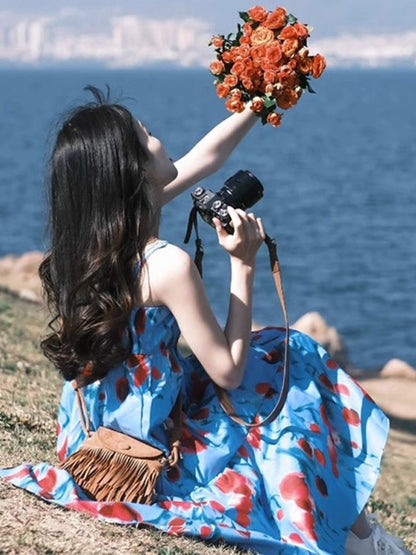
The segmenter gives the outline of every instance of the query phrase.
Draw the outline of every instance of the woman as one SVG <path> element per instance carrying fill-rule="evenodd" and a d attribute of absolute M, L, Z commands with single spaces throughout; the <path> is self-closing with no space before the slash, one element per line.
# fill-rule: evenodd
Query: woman
<path fill-rule="evenodd" d="M 261 418 L 272 409 L 281 384 L 284 335 L 280 329 L 269 328 L 251 334 L 251 302 L 256 253 L 265 237 L 261 220 L 240 210 L 229 209 L 234 231 L 230 236 L 215 219 L 218 242 L 230 255 L 231 273 L 229 313 L 223 330 L 212 313 L 198 272 L 185 251 L 158 238 L 161 205 L 219 168 L 257 119 L 249 108 L 224 120 L 186 155 L 174 164 L 156 138 L 123 107 L 108 103 L 97 89 L 90 87 L 96 101 L 76 109 L 61 126 L 51 158 L 50 181 L 52 244 L 40 270 L 52 315 L 54 330 L 41 344 L 44 352 L 66 378 L 58 419 L 58 455 L 62 461 L 78 449 L 85 438 L 71 381 L 76 380 L 83 388 L 86 406 L 94 430 L 103 425 L 167 450 L 166 423 L 179 391 L 183 390 L 182 457 L 177 465 L 161 475 L 157 483 L 157 499 L 153 505 L 91 501 L 65 470 L 47 464 L 27 465 L 0 472 L 9 481 L 54 503 L 116 522 L 149 524 L 167 532 L 198 536 L 213 541 L 224 539 L 260 553 L 343 553 L 348 534 L 347 553 L 404 553 L 398 544 L 361 513 L 375 482 L 388 428 L 387 419 L 362 390 L 314 341 L 296 331 L 291 333 L 291 369 L 290 388 L 285 407 L 276 420 L 262 428 L 247 429 L 231 420 L 223 411 L 213 389 L 213 382 L 229 390 L 236 412 L 247 420 Z M 194 355 L 184 359 L 176 347 L 180 331 Z"/>

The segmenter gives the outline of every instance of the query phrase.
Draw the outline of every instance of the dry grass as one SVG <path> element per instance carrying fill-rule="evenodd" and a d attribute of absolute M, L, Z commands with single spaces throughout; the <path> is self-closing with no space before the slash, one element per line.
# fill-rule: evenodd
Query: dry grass
<path fill-rule="evenodd" d="M 24 461 L 43 461 L 56 462 L 55 449 L 55 420 L 61 383 L 57 375 L 40 353 L 38 345 L 40 336 L 44 333 L 46 317 L 39 306 L 21 300 L 4 291 L 0 292 L 0 467 L 17 465 Z M 50 505 L 23 491 L 0 482 L 0 554 L 84 554 L 143 553 L 159 555 L 206 554 L 226 555 L 242 553 L 230 546 L 211 546 L 193 539 L 169 536 L 150 529 L 120 526 L 105 523 L 80 514 Z M 370 505 L 389 529 L 406 540 L 408 548 L 416 551 L 416 437 L 411 428 L 416 422 L 396 418 L 385 456 L 383 471 Z"/>

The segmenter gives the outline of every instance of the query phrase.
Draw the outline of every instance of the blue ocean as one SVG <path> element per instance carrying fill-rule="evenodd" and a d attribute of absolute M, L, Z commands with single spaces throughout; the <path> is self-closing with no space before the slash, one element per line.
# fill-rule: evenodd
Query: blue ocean
<path fill-rule="evenodd" d="M 277 239 L 291 323 L 306 312 L 317 311 L 343 335 L 354 367 L 365 369 L 380 367 L 391 358 L 399 357 L 416 366 L 416 110 L 414 102 L 416 70 L 329 70 L 314 85 L 317 94 L 304 96 L 297 107 L 284 115 L 282 126 L 277 130 L 259 123 L 233 154 L 223 169 L 202 184 L 216 191 L 239 169 L 251 170 L 265 186 L 265 196 L 255 207 L 255 212 L 262 217 L 268 234 Z M 68 109 L 88 98 L 82 89 L 87 84 L 111 88 L 113 99 L 122 101 L 145 123 L 152 133 L 162 139 L 171 157 L 179 158 L 209 129 L 227 115 L 222 101 L 217 98 L 208 71 L 199 70 L 147 69 L 124 71 L 90 69 L 62 70 L 0 70 L 0 255 L 46 249 L 48 245 L 44 173 L 58 120 Z M 216 242 L 215 232 L 202 222 L 200 228 L 204 244 L 204 278 L 210 299 L 220 321 L 224 322 L 227 313 L 228 259 Z M 282 317 L 264 247 L 259 256 L 254 299 L 254 319 L 261 324 L 281 324 Z M 190 195 L 186 192 L 164 209 L 161 236 L 182 246 L 191 202 Z M 185 247 L 192 255 L 194 246 L 192 242 Z"/>

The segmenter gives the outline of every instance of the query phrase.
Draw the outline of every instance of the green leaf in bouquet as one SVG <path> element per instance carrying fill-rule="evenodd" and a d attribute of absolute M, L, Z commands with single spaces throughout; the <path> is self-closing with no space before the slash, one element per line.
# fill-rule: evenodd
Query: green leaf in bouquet
<path fill-rule="evenodd" d="M 248 22 L 250 20 L 250 16 L 249 16 L 248 12 L 239 12 L 239 15 L 241 19 L 245 22 Z"/>
<path fill-rule="evenodd" d="M 291 24 L 297 23 L 298 19 L 297 17 L 290 13 L 287 17 L 287 24 Z"/>
<path fill-rule="evenodd" d="M 264 107 L 268 112 L 272 108 L 274 109 L 276 105 L 276 102 L 274 98 L 269 96 L 264 95 L 262 98 L 263 100 Z"/>

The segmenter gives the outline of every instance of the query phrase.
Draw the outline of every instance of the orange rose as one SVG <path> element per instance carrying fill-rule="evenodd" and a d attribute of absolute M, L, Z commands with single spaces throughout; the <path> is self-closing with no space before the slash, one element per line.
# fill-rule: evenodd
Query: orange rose
<path fill-rule="evenodd" d="M 267 84 L 273 84 L 277 82 L 278 78 L 278 72 L 275 70 L 269 69 L 264 72 L 264 82 Z"/>
<path fill-rule="evenodd" d="M 275 64 L 281 60 L 282 56 L 282 50 L 279 41 L 272 41 L 274 42 L 266 46 L 266 56 L 269 61 Z"/>
<path fill-rule="evenodd" d="M 253 82 L 250 78 L 246 77 L 242 79 L 242 85 L 247 92 L 250 93 L 254 92 L 254 86 Z"/>
<path fill-rule="evenodd" d="M 283 40 L 288 39 L 297 39 L 298 37 L 298 33 L 294 27 L 293 25 L 288 25 L 281 31 L 278 37 L 278 38 Z"/>
<path fill-rule="evenodd" d="M 262 111 L 264 106 L 264 102 L 263 99 L 257 96 L 252 99 L 251 108 L 252 111 L 258 113 Z"/>
<path fill-rule="evenodd" d="M 225 50 L 222 54 L 221 57 L 224 63 L 228 63 L 227 64 L 232 62 L 231 54 L 229 50 Z"/>
<path fill-rule="evenodd" d="M 246 58 L 249 57 L 250 53 L 250 46 L 247 44 L 242 44 L 239 49 L 239 54 L 242 58 Z"/>
<path fill-rule="evenodd" d="M 270 95 L 273 94 L 274 90 L 274 85 L 272 84 L 267 84 L 265 88 L 265 93 Z"/>
<path fill-rule="evenodd" d="M 222 61 L 220 60 L 214 60 L 210 65 L 210 70 L 212 74 L 216 75 L 220 75 L 225 69 L 225 67 Z"/>
<path fill-rule="evenodd" d="M 267 122 L 271 124 L 272 126 L 276 128 L 277 127 L 281 124 L 281 120 L 282 118 L 281 114 L 275 113 L 277 112 L 273 112 L 267 115 Z"/>
<path fill-rule="evenodd" d="M 244 61 L 238 60 L 233 65 L 231 69 L 231 73 L 234 75 L 238 76 L 244 71 L 245 67 Z"/>
<path fill-rule="evenodd" d="M 235 62 L 237 60 L 240 55 L 240 48 L 236 46 L 233 46 L 230 50 L 230 54 L 231 60 Z"/>
<path fill-rule="evenodd" d="M 240 99 L 235 96 L 230 97 L 225 104 L 226 108 L 227 109 L 232 112 L 237 113 L 244 111 L 245 105 Z"/>
<path fill-rule="evenodd" d="M 242 30 L 243 28 L 243 33 L 248 37 L 250 37 L 252 33 L 253 29 L 250 23 L 248 22 L 247 22 L 243 25 Z"/>
<path fill-rule="evenodd" d="M 268 28 L 273 30 L 278 29 L 282 27 L 286 24 L 286 10 L 283 8 L 277 8 L 274 12 L 270 13 L 263 25 Z"/>
<path fill-rule="evenodd" d="M 250 50 L 250 55 L 253 61 L 257 61 L 257 60 L 261 61 L 261 59 L 265 57 L 266 53 L 266 49 L 263 45 L 259 45 L 257 46 L 252 46 Z"/>
<path fill-rule="evenodd" d="M 216 86 L 217 94 L 219 98 L 226 98 L 228 95 L 230 91 L 230 87 L 223 83 L 218 83 Z"/>
<path fill-rule="evenodd" d="M 250 37 L 243 35 L 239 40 L 240 45 L 247 44 L 245 45 L 250 45 L 251 41 Z"/>
<path fill-rule="evenodd" d="M 296 104 L 298 100 L 298 96 L 296 92 L 292 89 L 284 89 L 277 99 L 277 103 L 280 108 L 286 110 L 292 107 Z"/>
<path fill-rule="evenodd" d="M 224 42 L 224 37 L 219 35 L 217 36 L 213 36 L 211 40 L 212 45 L 216 48 L 220 48 L 223 46 Z"/>
<path fill-rule="evenodd" d="M 224 80 L 224 84 L 230 87 L 231 88 L 236 86 L 238 82 L 238 79 L 236 75 L 233 75 L 229 74 L 225 76 Z"/>
<path fill-rule="evenodd" d="M 299 43 L 298 39 L 287 39 L 283 41 L 282 49 L 283 53 L 286 57 L 290 58 L 297 51 L 299 47 Z"/>
<path fill-rule="evenodd" d="M 268 15 L 268 11 L 264 8 L 260 6 L 256 6 L 248 10 L 249 18 L 255 21 L 260 22 L 264 21 L 267 17 Z"/>
<path fill-rule="evenodd" d="M 311 73 L 312 69 L 313 58 L 312 57 L 305 55 L 307 56 L 300 56 L 297 62 L 297 67 L 298 71 L 304 75 L 307 75 Z"/>
<path fill-rule="evenodd" d="M 315 79 L 319 78 L 322 74 L 326 67 L 326 61 L 324 57 L 319 54 L 318 54 L 313 57 L 312 68 L 312 75 Z"/>
<path fill-rule="evenodd" d="M 286 66 L 282 66 L 282 67 L 279 72 L 279 82 L 286 87 L 292 88 L 294 87 L 298 84 L 299 80 L 297 75 L 296 72 L 291 69 L 287 64 Z"/>
<path fill-rule="evenodd" d="M 251 36 L 251 42 L 253 46 L 260 45 L 266 45 L 274 40 L 274 34 L 272 30 L 264 27 L 260 25 L 260 26 L 256 28 L 253 32 Z"/>
<path fill-rule="evenodd" d="M 297 33 L 299 38 L 303 40 L 307 39 L 309 35 L 309 31 L 306 25 L 299 23 L 295 23 L 293 26 Z"/>

